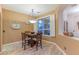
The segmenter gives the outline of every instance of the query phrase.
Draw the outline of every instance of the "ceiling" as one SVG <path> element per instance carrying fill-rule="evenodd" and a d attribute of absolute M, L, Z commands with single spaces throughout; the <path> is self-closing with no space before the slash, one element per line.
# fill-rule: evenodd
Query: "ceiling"
<path fill-rule="evenodd" d="M 34 16 L 37 16 L 42 15 L 49 12 L 53 11 L 55 8 L 59 6 L 60 5 L 52 4 L 3 4 L 3 8 L 14 11 L 26 14 L 31 15 L 32 15 L 32 9 L 34 9 Z M 41 13 L 38 13 L 39 12 Z"/>
<path fill-rule="evenodd" d="M 69 8 L 68 7 L 68 11 L 67 9 L 68 13 L 72 14 L 73 13 L 78 13 L 79 11 L 79 5 L 77 4 L 73 6 Z"/>

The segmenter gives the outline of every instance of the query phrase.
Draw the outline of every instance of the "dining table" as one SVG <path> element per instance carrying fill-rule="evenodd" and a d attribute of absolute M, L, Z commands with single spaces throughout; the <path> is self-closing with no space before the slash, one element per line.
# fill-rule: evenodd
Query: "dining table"
<path fill-rule="evenodd" d="M 34 34 L 30 33 L 25 33 L 27 37 L 28 35 L 29 40 L 28 41 L 28 46 L 29 44 L 32 48 L 36 43 L 36 38 L 37 34 L 35 32 Z"/>
<path fill-rule="evenodd" d="M 36 50 L 38 50 L 38 44 L 42 49 L 42 33 L 38 32 L 37 33 L 33 32 L 27 32 L 29 33 L 25 32 L 26 33 L 22 34 L 22 38 L 23 36 L 22 41 L 22 45 L 25 51 L 26 47 L 27 44 L 29 46 L 32 47 L 36 46 Z"/>

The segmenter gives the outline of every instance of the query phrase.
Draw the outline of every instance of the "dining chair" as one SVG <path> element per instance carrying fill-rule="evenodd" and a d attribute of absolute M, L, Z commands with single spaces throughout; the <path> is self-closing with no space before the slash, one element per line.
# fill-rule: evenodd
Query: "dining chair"
<path fill-rule="evenodd" d="M 31 32 L 31 34 L 35 34 L 35 32 Z"/>
<path fill-rule="evenodd" d="M 22 49 L 23 47 L 25 51 L 26 47 L 26 44 L 28 44 L 28 40 L 29 40 L 27 35 L 25 33 L 21 33 L 22 37 Z"/>
<path fill-rule="evenodd" d="M 38 50 L 38 46 L 39 44 L 42 49 L 42 33 L 40 32 L 38 32 L 36 36 L 36 50 Z"/>

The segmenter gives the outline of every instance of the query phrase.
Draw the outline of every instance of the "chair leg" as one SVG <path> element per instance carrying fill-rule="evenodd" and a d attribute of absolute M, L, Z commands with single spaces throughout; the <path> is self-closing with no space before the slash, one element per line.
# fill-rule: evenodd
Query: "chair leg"
<path fill-rule="evenodd" d="M 26 45 L 24 45 L 24 50 L 26 50 Z"/>
<path fill-rule="evenodd" d="M 40 41 L 40 45 L 42 49 L 42 41 Z"/>
<path fill-rule="evenodd" d="M 22 40 L 22 49 L 24 46 L 24 44 Z"/>
<path fill-rule="evenodd" d="M 38 42 L 36 42 L 36 50 L 38 50 Z"/>
<path fill-rule="evenodd" d="M 24 46 L 24 50 L 26 50 L 26 39 L 23 44 Z"/>

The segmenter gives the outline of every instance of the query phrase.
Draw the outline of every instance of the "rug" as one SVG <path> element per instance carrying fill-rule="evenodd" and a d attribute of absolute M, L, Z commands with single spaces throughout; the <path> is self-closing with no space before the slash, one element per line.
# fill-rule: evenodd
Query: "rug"
<path fill-rule="evenodd" d="M 18 48 L 15 50 L 11 51 L 7 51 L 0 53 L 2 55 L 64 55 L 64 53 L 57 48 L 57 46 L 47 41 L 43 41 L 43 48 L 40 48 L 40 45 L 37 51 L 35 46 L 31 48 L 32 47 L 26 46 L 26 50 L 23 50 L 23 48 L 19 48 L 18 50 Z"/>

